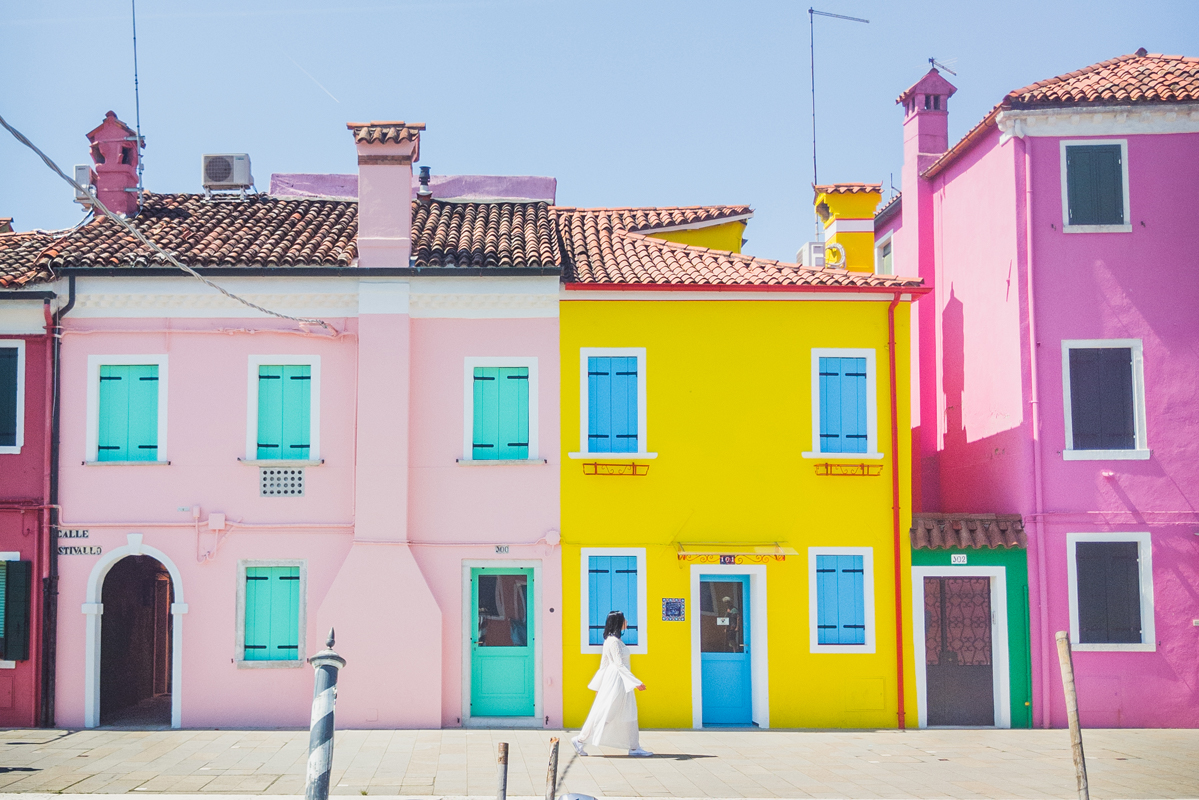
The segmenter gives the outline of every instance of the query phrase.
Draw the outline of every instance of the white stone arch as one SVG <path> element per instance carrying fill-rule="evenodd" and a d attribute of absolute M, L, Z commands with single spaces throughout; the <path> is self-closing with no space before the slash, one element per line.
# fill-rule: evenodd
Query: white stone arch
<path fill-rule="evenodd" d="M 147 555 L 154 558 L 168 570 L 172 583 L 174 600 L 172 604 L 171 728 L 181 728 L 182 662 L 182 620 L 188 609 L 184 596 L 180 572 L 172 560 L 160 550 L 142 544 L 143 534 L 130 532 L 127 537 L 127 545 L 116 548 L 103 555 L 93 568 L 88 579 L 85 602 L 81 611 L 86 615 L 85 692 L 84 724 L 86 728 L 96 728 L 100 723 L 101 617 L 103 613 L 102 590 L 105 578 L 114 565 L 127 556 Z"/>

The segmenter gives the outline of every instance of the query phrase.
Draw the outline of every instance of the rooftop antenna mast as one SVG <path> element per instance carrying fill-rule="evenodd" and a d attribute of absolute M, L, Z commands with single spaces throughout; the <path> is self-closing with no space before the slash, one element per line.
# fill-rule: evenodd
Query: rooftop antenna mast
<path fill-rule="evenodd" d="M 131 0 L 132 22 L 133 61 L 134 69 L 135 97 L 136 131 L 138 152 L 138 165 L 137 169 L 138 177 L 137 199 L 139 213 L 141 208 L 143 194 L 144 146 L 140 125 L 140 97 L 138 77 L 137 50 L 136 25 L 136 0 Z"/>
<path fill-rule="evenodd" d="M 939 61 L 934 57 L 930 57 L 928 61 L 934 68 L 938 68 L 947 72 L 956 77 L 957 73 L 945 64 Z M 956 59 L 949 59 L 952 61 L 956 61 Z"/>
<path fill-rule="evenodd" d="M 820 16 L 868 24 L 870 20 L 820 11 L 810 7 L 808 11 L 810 24 L 810 61 L 811 83 L 812 125 L 813 185 L 818 184 L 817 157 L 815 77 L 814 66 L 814 16 Z M 819 217 L 815 217 L 816 241 L 821 241 L 822 233 L 822 227 Z"/>

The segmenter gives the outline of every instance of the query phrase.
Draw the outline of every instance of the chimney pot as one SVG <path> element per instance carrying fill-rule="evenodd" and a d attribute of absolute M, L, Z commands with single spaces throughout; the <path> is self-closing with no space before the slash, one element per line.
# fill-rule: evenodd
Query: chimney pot
<path fill-rule="evenodd" d="M 394 122 L 347 123 L 354 137 L 358 154 L 359 176 L 358 209 L 358 237 L 359 265 L 363 267 L 408 267 L 411 253 L 411 199 L 412 165 L 419 157 L 419 142 L 424 123 Z"/>
<path fill-rule="evenodd" d="M 90 153 L 95 166 L 95 192 L 100 202 L 112 213 L 127 216 L 134 216 L 139 206 L 137 169 L 140 158 L 140 149 L 137 135 L 110 110 L 100 125 L 86 135 L 90 144 Z M 96 208 L 97 215 L 102 215 L 103 211 Z"/>

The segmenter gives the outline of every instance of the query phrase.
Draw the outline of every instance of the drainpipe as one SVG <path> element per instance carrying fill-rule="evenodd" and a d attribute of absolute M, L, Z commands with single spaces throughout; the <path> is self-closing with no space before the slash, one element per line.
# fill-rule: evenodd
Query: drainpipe
<path fill-rule="evenodd" d="M 43 593 L 43 639 L 41 715 L 41 727 L 55 727 L 55 715 L 58 566 L 57 550 L 58 524 L 60 515 L 59 500 L 60 425 L 61 319 L 73 309 L 76 299 L 76 279 L 74 275 L 68 275 L 68 301 L 54 316 L 52 334 L 53 363 L 51 404 L 52 410 L 50 447 L 49 500 L 50 509 L 48 575 L 44 580 Z"/>
<path fill-rule="evenodd" d="M 43 712 L 45 677 L 43 671 L 45 652 L 44 644 L 45 628 L 49 623 L 45 613 L 45 593 L 49 576 L 51 510 L 48 505 L 51 492 L 51 476 L 53 469 L 50 444 L 53 426 L 52 393 L 47 393 L 44 403 L 43 438 L 43 470 L 44 474 L 40 509 L 38 513 L 39 530 L 36 552 L 36 570 L 42 581 L 41 611 L 37 633 L 42 637 L 42 643 L 38 648 L 38 670 L 34 675 L 35 685 L 34 696 L 38 701 L 36 724 L 40 724 Z M 51 303 L 52 295 L 43 299 L 43 313 L 46 333 L 44 359 L 44 374 L 51 382 L 54 369 L 53 343 L 54 339 L 54 319 Z"/>
<path fill-rule="evenodd" d="M 1049 630 L 1045 528 L 1044 524 L 1043 463 L 1039 407 L 1038 338 L 1036 334 L 1033 229 L 1033 196 L 1031 184 L 1031 155 L 1026 138 L 1019 138 L 1024 160 L 1026 272 L 1028 321 L 1030 382 L 1030 408 L 1033 445 L 1035 515 L 1034 522 L 1036 532 L 1041 654 L 1041 692 L 1042 728 L 1051 728 L 1051 711 L 1049 687 L 1050 649 L 1044 644 Z"/>
<path fill-rule="evenodd" d="M 894 579 L 896 622 L 898 728 L 905 731 L 904 651 L 903 638 L 903 612 L 900 509 L 899 451 L 895 318 L 895 309 L 902 295 L 895 293 L 888 307 L 888 339 L 892 481 L 892 506 L 894 553 Z"/>

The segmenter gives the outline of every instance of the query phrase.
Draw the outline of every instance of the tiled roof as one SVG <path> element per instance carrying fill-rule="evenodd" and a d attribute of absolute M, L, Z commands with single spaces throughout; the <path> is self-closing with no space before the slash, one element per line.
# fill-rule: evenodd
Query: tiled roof
<path fill-rule="evenodd" d="M 420 131 L 425 130 L 425 123 L 408 123 L 401 121 L 374 121 L 367 123 L 347 123 L 347 128 L 352 131 L 356 143 L 401 143 L 418 139 Z"/>
<path fill-rule="evenodd" d="M 564 269 L 567 283 L 596 286 L 654 286 L 888 288 L 921 289 L 921 280 L 826 269 L 816 269 L 724 251 L 670 242 L 645 235 L 657 228 L 704 220 L 717 223 L 722 219 L 743 216 L 750 212 L 746 206 L 720 206 L 699 208 L 592 209 L 554 208 L 566 264 Z"/>
<path fill-rule="evenodd" d="M 819 185 L 813 184 L 813 188 L 816 195 L 825 194 L 853 194 L 862 193 L 881 192 L 881 184 L 849 183 L 837 183 L 839 184 Z"/>
<path fill-rule="evenodd" d="M 876 229 L 887 222 L 893 216 L 901 210 L 902 198 L 902 193 L 897 192 L 894 197 L 889 200 L 879 209 L 875 212 L 874 219 Z"/>
<path fill-rule="evenodd" d="M 1027 538 L 1020 515 L 991 514 L 955 514 L 915 513 L 913 517 L 910 535 L 912 549 L 946 549 L 950 548 L 977 549 L 990 548 L 1027 549 Z"/>
<path fill-rule="evenodd" d="M 414 200 L 412 240 L 416 267 L 556 267 L 562 265 L 549 204 L 545 203 L 457 203 L 433 201 L 425 204 Z"/>
<path fill-rule="evenodd" d="M 1143 49 L 1134 54 L 1118 57 L 1018 89 L 1007 96 L 1005 106 L 1019 109 L 1049 106 L 1102 105 L 1119 105 L 1199 101 L 1199 58 L 1147 53 Z"/>
<path fill-rule="evenodd" d="M 131 220 L 146 236 L 183 263 L 195 268 L 354 267 L 357 261 L 357 202 L 349 201 L 274 198 L 258 194 L 245 199 L 211 201 L 200 195 L 146 194 L 141 214 Z M 549 206 L 544 203 L 452 203 L 434 200 L 427 204 L 413 202 L 413 253 L 416 267 L 498 268 L 527 267 L 556 269 L 562 262 Z M 0 287 L 24 285 L 50 280 L 54 271 L 66 268 L 126 268 L 169 267 L 166 261 L 109 220 L 101 217 L 65 234 L 33 233 L 0 234 Z"/>

